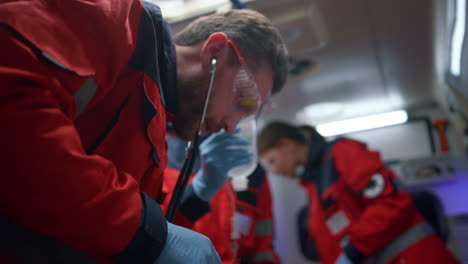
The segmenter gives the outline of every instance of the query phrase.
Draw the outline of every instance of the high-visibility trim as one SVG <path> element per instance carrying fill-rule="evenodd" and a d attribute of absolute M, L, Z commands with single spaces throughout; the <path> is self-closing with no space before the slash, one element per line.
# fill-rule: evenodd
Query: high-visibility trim
<path fill-rule="evenodd" d="M 95 94 L 97 87 L 96 83 L 92 77 L 88 77 L 84 84 L 74 93 L 75 102 L 77 106 L 77 113 L 76 117 L 83 113 L 89 103 Z M 57 60 L 45 52 L 41 52 L 42 57 L 44 58 L 54 65 L 61 69 L 81 76 L 73 71 L 67 68 L 61 63 Z"/>
<path fill-rule="evenodd" d="M 264 236 L 271 235 L 273 234 L 273 230 L 272 223 L 271 219 L 267 219 L 263 220 L 260 220 L 256 222 L 255 227 L 255 235 L 258 236 Z"/>
<path fill-rule="evenodd" d="M 257 263 L 255 262 L 264 263 L 266 262 L 275 263 L 275 259 L 272 253 L 270 252 L 257 252 L 259 253 L 245 255 L 241 256 L 241 260 L 240 263 Z"/>
<path fill-rule="evenodd" d="M 422 222 L 407 231 L 395 239 L 390 243 L 382 250 L 363 263 L 366 264 L 383 264 L 388 262 L 394 257 L 415 243 L 430 235 L 434 233 L 433 228 L 426 222 Z"/>
<path fill-rule="evenodd" d="M 79 90 L 75 92 L 74 96 L 76 105 L 77 105 L 77 117 L 84 112 L 87 106 L 93 97 L 97 89 L 97 85 L 92 77 L 89 77 Z"/>
<path fill-rule="evenodd" d="M 41 52 L 41 55 L 46 59 L 50 61 L 50 62 L 63 70 L 70 71 L 69 69 L 68 69 L 62 64 L 47 53 L 45 52 Z"/>

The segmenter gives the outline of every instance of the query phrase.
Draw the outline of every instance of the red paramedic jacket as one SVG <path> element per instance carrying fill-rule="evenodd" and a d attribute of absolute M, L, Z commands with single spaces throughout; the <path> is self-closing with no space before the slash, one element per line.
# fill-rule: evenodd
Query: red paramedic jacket
<path fill-rule="evenodd" d="M 314 242 L 320 257 L 320 263 L 327 264 L 335 263 L 339 255 L 344 252 L 354 263 L 423 263 L 427 264 L 446 263 L 458 263 L 415 207 L 408 192 L 397 190 L 393 182 L 396 176 L 392 171 L 384 168 L 378 152 L 369 151 L 364 144 L 350 139 L 340 139 L 331 143 L 323 142 L 317 142 L 311 145 L 307 166 L 302 178 L 302 184 L 307 191 L 310 198 L 308 225 L 309 238 Z"/>
<path fill-rule="evenodd" d="M 175 52 L 167 23 L 162 18 L 159 7 L 135 0 L 99 0 L 95 1 L 63 0 L 38 1 L 34 0 L 4 1 L 0 1 L 0 117 L 0 147 L 2 172 L 0 190 L 0 231 L 10 230 L 11 225 L 31 232 L 21 238 L 17 233 L 6 233 L 10 236 L 7 249 L 0 247 L 0 263 L 8 263 L 5 255 L 10 255 L 10 260 L 34 255 L 27 248 L 27 237 L 38 236 L 42 238 L 30 246 L 39 251 L 44 259 L 34 259 L 39 263 L 73 263 L 72 259 L 52 261 L 70 248 L 100 262 L 135 263 L 153 263 L 164 246 L 167 234 L 167 225 L 160 207 L 155 201 L 159 199 L 163 179 L 162 174 L 167 162 L 165 137 L 166 121 L 165 98 L 161 92 L 175 90 Z M 55 249 L 47 248 L 49 242 L 57 246 Z M 15 247 L 13 241 L 26 242 Z M 61 245 L 68 249 L 60 253 Z"/>
<path fill-rule="evenodd" d="M 281 263 L 273 249 L 273 222 L 272 203 L 269 183 L 264 170 L 259 166 L 248 178 L 248 187 L 241 191 L 235 191 L 232 184 L 227 184 L 207 203 L 196 198 L 190 185 L 188 186 L 181 203 L 180 209 L 176 215 L 175 223 L 186 227 L 203 234 L 210 238 L 224 264 L 246 263 L 257 264 L 266 264 Z M 165 175 L 164 189 L 171 194 L 179 173 L 177 169 L 167 168 Z"/>

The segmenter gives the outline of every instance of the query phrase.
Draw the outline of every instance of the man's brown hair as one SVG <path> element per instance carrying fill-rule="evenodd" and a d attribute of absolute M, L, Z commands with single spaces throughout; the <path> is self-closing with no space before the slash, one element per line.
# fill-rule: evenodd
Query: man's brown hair
<path fill-rule="evenodd" d="M 260 66 L 265 61 L 271 65 L 273 74 L 273 84 L 272 93 L 276 93 L 280 91 L 286 82 L 288 70 L 288 62 L 287 61 L 288 55 L 286 46 L 278 31 L 265 16 L 255 11 L 242 9 L 244 10 L 233 10 L 222 13 L 217 13 L 199 18 L 191 23 L 184 29 L 174 36 L 175 44 L 182 46 L 189 46 L 206 39 L 212 34 L 216 32 L 221 32 L 227 35 L 237 46 L 252 70 Z"/>
<path fill-rule="evenodd" d="M 266 125 L 259 134 L 257 138 L 257 145 L 258 153 L 261 154 L 267 151 L 275 146 L 281 139 L 285 138 L 289 138 L 299 143 L 304 144 L 309 144 L 313 142 L 322 141 L 325 139 L 316 131 L 314 127 L 306 125 L 299 126 L 295 126 L 284 122 L 279 121 L 275 121 Z"/>

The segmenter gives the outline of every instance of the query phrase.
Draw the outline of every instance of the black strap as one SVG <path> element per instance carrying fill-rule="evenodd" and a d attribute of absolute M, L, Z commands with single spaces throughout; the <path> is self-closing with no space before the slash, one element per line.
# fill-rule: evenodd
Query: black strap
<path fill-rule="evenodd" d="M 199 219 L 211 211 L 211 207 L 209 203 L 199 198 L 195 193 L 192 185 L 188 185 L 185 191 L 182 196 L 180 204 L 179 211 L 189 220 L 194 223 Z"/>
<path fill-rule="evenodd" d="M 315 262 L 319 262 L 320 258 L 319 257 L 318 251 L 314 242 L 315 241 L 310 240 L 308 230 L 309 208 L 310 205 L 307 205 L 301 209 L 297 217 L 297 228 L 300 247 L 302 255 L 308 259 Z"/>
<path fill-rule="evenodd" d="M 257 194 L 254 192 L 247 190 L 248 191 L 243 191 L 237 192 L 237 200 L 245 202 L 253 206 L 256 206 L 257 204 Z"/>

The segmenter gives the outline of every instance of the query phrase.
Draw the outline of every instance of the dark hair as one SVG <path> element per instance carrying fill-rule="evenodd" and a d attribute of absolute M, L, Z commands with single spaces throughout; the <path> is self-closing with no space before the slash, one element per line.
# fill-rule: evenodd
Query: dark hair
<path fill-rule="evenodd" d="M 307 144 L 318 141 L 323 141 L 324 139 L 315 129 L 314 127 L 306 125 L 300 126 L 296 126 L 289 124 L 285 122 L 278 121 L 274 121 L 266 125 L 258 135 L 257 140 L 257 145 L 258 153 L 263 153 L 268 150 L 274 147 L 281 139 L 285 138 L 289 138 L 299 143 L 303 144 Z"/>
<path fill-rule="evenodd" d="M 308 135 L 310 142 L 324 141 L 326 139 L 320 134 L 319 134 L 315 127 L 308 125 L 302 125 L 298 127 L 302 131 L 308 134 Z"/>
<path fill-rule="evenodd" d="M 273 84 L 272 93 L 276 93 L 280 91 L 286 82 L 288 70 L 288 64 L 287 60 L 288 56 L 287 48 L 278 31 L 265 16 L 255 11 L 254 10 L 233 10 L 222 13 L 217 13 L 199 18 L 191 23 L 184 29 L 174 36 L 174 40 L 177 45 L 186 46 L 193 45 L 202 40 L 206 39 L 212 34 L 216 32 L 223 32 L 236 44 L 250 66 L 254 69 L 260 66 L 264 61 L 268 62 L 272 69 L 273 75 Z"/>

